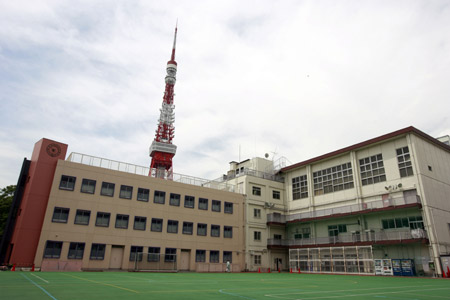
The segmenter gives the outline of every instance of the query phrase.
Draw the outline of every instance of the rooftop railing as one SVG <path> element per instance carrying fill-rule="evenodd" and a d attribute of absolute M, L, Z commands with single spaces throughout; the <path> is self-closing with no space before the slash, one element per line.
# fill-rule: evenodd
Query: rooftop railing
<path fill-rule="evenodd" d="M 118 171 L 144 176 L 148 176 L 150 171 L 149 167 L 140 166 L 123 162 L 116 161 L 84 154 L 72 152 L 66 160 L 76 163 L 108 169 Z M 235 186 L 227 183 L 213 180 L 209 180 L 183 174 L 164 172 L 165 173 L 157 172 L 158 173 L 157 177 L 163 179 L 181 183 L 227 191 L 231 192 L 235 192 Z M 155 172 L 152 169 L 152 174 Z"/>
<path fill-rule="evenodd" d="M 275 213 L 269 214 L 267 216 L 267 222 L 281 223 L 285 223 L 291 221 L 301 221 L 302 219 L 306 219 L 315 218 L 340 214 L 345 214 L 359 212 L 363 212 L 372 210 L 376 209 L 393 207 L 405 205 L 410 204 L 420 203 L 420 196 L 410 196 L 408 197 L 398 197 L 390 198 L 383 200 L 379 200 L 358 204 L 341 206 L 333 208 L 321 209 L 309 212 L 300 213 L 288 215 L 284 215 Z"/>
<path fill-rule="evenodd" d="M 414 229 L 410 230 L 397 230 L 393 231 L 383 230 L 376 231 L 372 230 L 367 230 L 363 233 L 341 234 L 337 236 L 296 239 L 267 239 L 267 246 L 283 246 L 287 247 L 298 246 L 338 244 L 347 243 L 374 242 L 373 243 L 389 241 L 399 241 L 428 239 L 427 233 L 422 229 Z"/>
<path fill-rule="evenodd" d="M 221 182 L 236 178 L 242 176 L 247 175 L 260 178 L 279 182 L 283 183 L 285 178 L 277 174 L 273 174 L 259 171 L 247 168 L 243 168 L 245 169 L 238 171 L 240 172 L 236 174 L 235 172 L 225 175 L 225 174 L 221 177 L 217 179 L 214 180 L 217 181 L 221 181 Z"/>

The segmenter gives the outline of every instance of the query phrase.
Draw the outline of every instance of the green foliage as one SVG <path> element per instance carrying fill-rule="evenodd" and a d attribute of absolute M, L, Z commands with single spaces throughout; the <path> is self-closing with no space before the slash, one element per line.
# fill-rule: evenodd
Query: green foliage
<path fill-rule="evenodd" d="M 15 189 L 16 191 L 16 186 L 14 185 L 10 185 L 0 190 L 0 236 L 2 236 L 5 227 L 9 212 L 13 200 Z"/>

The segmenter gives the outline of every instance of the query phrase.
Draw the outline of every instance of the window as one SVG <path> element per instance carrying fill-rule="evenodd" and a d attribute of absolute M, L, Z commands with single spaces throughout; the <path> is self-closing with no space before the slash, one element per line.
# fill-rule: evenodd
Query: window
<path fill-rule="evenodd" d="M 261 241 L 261 232 L 257 231 L 254 231 L 254 240 L 257 241 Z"/>
<path fill-rule="evenodd" d="M 81 192 L 83 193 L 87 193 L 94 194 L 95 190 L 96 182 L 95 180 L 87 179 L 83 179 L 82 181 Z"/>
<path fill-rule="evenodd" d="M 151 231 L 160 232 L 162 232 L 162 226 L 163 220 L 161 219 L 152 218 L 151 227 Z"/>
<path fill-rule="evenodd" d="M 396 150 L 397 155 L 398 165 L 401 177 L 406 177 L 411 176 L 415 173 L 413 173 L 412 165 L 410 157 L 409 149 L 408 147 L 404 147 Z"/>
<path fill-rule="evenodd" d="M 146 226 L 146 217 L 139 216 L 135 216 L 134 223 L 133 229 L 134 228 L 136 230 L 145 230 Z"/>
<path fill-rule="evenodd" d="M 44 252 L 44 258 L 60 258 L 61 251 L 63 242 L 55 241 L 48 241 L 47 240 L 46 245 Z"/>
<path fill-rule="evenodd" d="M 281 195 L 280 191 L 277 191 L 273 190 L 272 193 L 273 199 L 277 199 L 277 200 L 281 199 Z"/>
<path fill-rule="evenodd" d="M 282 239 L 282 235 L 280 234 L 274 234 L 274 240 L 281 240 Z"/>
<path fill-rule="evenodd" d="M 200 236 L 206 236 L 207 234 L 207 224 L 204 224 L 198 223 L 197 228 L 197 235 Z"/>
<path fill-rule="evenodd" d="M 133 188 L 132 186 L 121 185 L 119 197 L 125 199 L 130 199 L 132 198 L 132 194 Z"/>
<path fill-rule="evenodd" d="M 221 201 L 216 200 L 212 200 L 212 211 L 219 212 L 221 211 Z"/>
<path fill-rule="evenodd" d="M 208 210 L 208 199 L 203 198 L 199 198 L 198 209 L 203 210 Z"/>
<path fill-rule="evenodd" d="M 196 262 L 205 262 L 206 260 L 206 251 L 204 250 L 196 250 Z"/>
<path fill-rule="evenodd" d="M 67 223 L 69 212 L 69 208 L 67 208 L 55 207 L 52 219 L 52 222 L 63 223 Z"/>
<path fill-rule="evenodd" d="M 329 168 L 314 172 L 313 171 L 314 191 L 314 195 L 320 195 L 353 188 L 354 187 L 351 163 L 344 163 L 346 164 L 339 165 Z"/>
<path fill-rule="evenodd" d="M 85 243 L 83 243 L 71 242 L 69 247 L 68 258 L 69 259 L 82 259 L 83 257 L 85 245 Z"/>
<path fill-rule="evenodd" d="M 142 257 L 143 247 L 141 246 L 131 246 L 130 253 L 129 261 L 142 261 Z"/>
<path fill-rule="evenodd" d="M 383 219 L 382 222 L 382 228 L 385 229 L 398 229 L 402 228 L 419 229 L 424 229 L 423 221 L 422 216 L 414 216 L 412 217 L 406 217 L 391 219 Z"/>
<path fill-rule="evenodd" d="M 59 187 L 59 189 L 73 191 L 74 189 L 76 178 L 76 177 L 64 175 L 62 175 Z"/>
<path fill-rule="evenodd" d="M 337 236 L 338 236 L 339 233 L 343 233 L 347 232 L 347 228 L 345 224 L 342 224 L 338 225 L 329 225 L 328 228 L 328 232 L 330 237 Z"/>
<path fill-rule="evenodd" d="M 224 226 L 224 238 L 232 238 L 233 235 L 232 226 Z"/>
<path fill-rule="evenodd" d="M 165 262 L 176 262 L 176 248 L 166 248 L 165 251 Z"/>
<path fill-rule="evenodd" d="M 307 175 L 304 175 L 293 178 L 292 179 L 292 184 L 293 200 L 296 200 L 309 197 L 308 196 L 308 190 Z"/>
<path fill-rule="evenodd" d="M 138 188 L 137 199 L 138 201 L 142 201 L 147 202 L 149 201 L 149 194 L 150 190 L 148 189 L 142 188 Z"/>
<path fill-rule="evenodd" d="M 113 197 L 114 195 L 115 184 L 114 183 L 102 182 L 101 193 L 101 195 L 106 196 Z"/>
<path fill-rule="evenodd" d="M 386 181 L 386 178 L 384 166 L 382 154 L 378 154 L 373 156 L 367 157 L 359 160 L 360 167 L 361 181 L 363 186 L 366 185 L 382 182 Z"/>
<path fill-rule="evenodd" d="M 253 186 L 252 189 L 252 194 L 256 196 L 261 196 L 261 188 L 259 187 Z"/>
<path fill-rule="evenodd" d="M 220 237 L 220 226 L 218 225 L 211 225 L 211 236 L 214 237 Z"/>
<path fill-rule="evenodd" d="M 254 265 L 261 265 L 261 255 L 254 255 Z"/>
<path fill-rule="evenodd" d="M 109 227 L 110 215 L 110 213 L 103 212 L 99 212 L 97 213 L 96 222 L 96 226 L 105 227 Z"/>
<path fill-rule="evenodd" d="M 148 250 L 148 254 L 147 261 L 152 262 L 159 262 L 160 260 L 160 247 L 149 247 Z"/>
<path fill-rule="evenodd" d="M 172 220 L 168 220 L 167 228 L 167 232 L 170 233 L 177 233 L 178 231 L 178 221 Z"/>
<path fill-rule="evenodd" d="M 261 217 L 261 209 L 258 209 L 254 208 L 254 218 L 260 219 Z"/>
<path fill-rule="evenodd" d="M 87 210 L 77 210 L 76 213 L 74 224 L 84 225 L 88 225 L 89 224 L 90 216 L 91 212 Z"/>
<path fill-rule="evenodd" d="M 180 206 L 180 198 L 181 198 L 179 194 L 177 194 L 171 193 L 170 195 L 170 199 L 169 204 L 173 206 Z"/>
<path fill-rule="evenodd" d="M 128 227 L 129 216 L 128 215 L 118 214 L 116 216 L 115 228 L 127 229 Z"/>
<path fill-rule="evenodd" d="M 210 263 L 219 263 L 219 251 L 211 250 L 210 253 Z"/>
<path fill-rule="evenodd" d="M 154 203 L 163 204 L 165 203 L 165 192 L 163 191 L 155 191 L 154 194 Z"/>
<path fill-rule="evenodd" d="M 229 262 L 232 263 L 232 252 L 230 251 L 223 251 L 223 262 L 225 263 Z"/>
<path fill-rule="evenodd" d="M 310 238 L 310 228 L 309 227 L 305 228 L 301 228 L 300 231 L 301 232 L 300 234 L 296 228 L 296 233 L 294 235 L 294 239 L 299 239 L 306 238 L 304 239 Z"/>
<path fill-rule="evenodd" d="M 227 213 L 232 214 L 233 212 L 233 203 L 229 202 L 224 202 L 224 213 Z"/>
<path fill-rule="evenodd" d="M 192 196 L 185 195 L 187 196 L 185 196 L 184 207 L 190 208 L 194 208 L 195 202 L 195 198 Z"/>
<path fill-rule="evenodd" d="M 186 234 L 192 235 L 193 233 L 193 223 L 191 222 L 183 222 L 183 232 L 181 233 Z"/>
<path fill-rule="evenodd" d="M 104 259 L 105 249 L 105 244 L 92 244 L 91 248 L 90 259 L 91 260 L 102 260 Z"/>

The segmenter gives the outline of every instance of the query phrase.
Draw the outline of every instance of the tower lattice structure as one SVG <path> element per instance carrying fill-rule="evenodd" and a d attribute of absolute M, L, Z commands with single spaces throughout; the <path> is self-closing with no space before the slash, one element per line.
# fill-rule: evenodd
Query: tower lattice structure
<path fill-rule="evenodd" d="M 172 159 L 176 152 L 176 145 L 172 144 L 175 129 L 174 124 L 175 118 L 174 107 L 174 87 L 176 80 L 177 64 L 175 60 L 176 39 L 177 33 L 177 27 L 176 25 L 171 58 L 168 62 L 166 68 L 167 74 L 165 78 L 165 90 L 159 119 L 155 137 L 149 149 L 151 161 L 149 176 L 161 178 L 172 178 Z"/>

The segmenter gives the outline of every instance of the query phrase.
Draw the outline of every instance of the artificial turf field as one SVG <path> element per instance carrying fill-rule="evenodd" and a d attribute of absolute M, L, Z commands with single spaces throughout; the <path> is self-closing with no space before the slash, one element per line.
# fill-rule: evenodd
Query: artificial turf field
<path fill-rule="evenodd" d="M 407 278 L 401 277 L 358 276 L 280 273 L 146 273 L 108 272 L 0 272 L 0 299 L 66 300 L 71 299 L 83 300 L 98 299 L 104 300 L 117 299 L 123 300 L 158 299 L 193 299 L 198 300 L 205 299 L 265 299 L 269 300 L 316 299 L 374 299 L 378 300 L 399 299 L 415 299 L 419 300 L 440 299 L 450 299 L 450 279 Z"/>

